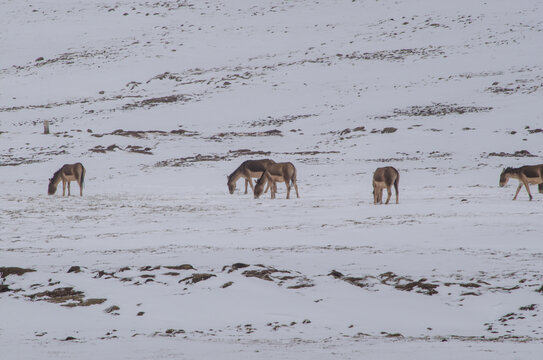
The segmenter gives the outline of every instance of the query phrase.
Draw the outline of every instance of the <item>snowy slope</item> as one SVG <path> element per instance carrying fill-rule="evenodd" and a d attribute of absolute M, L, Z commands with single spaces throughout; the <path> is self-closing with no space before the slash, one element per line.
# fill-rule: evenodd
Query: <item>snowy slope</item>
<path fill-rule="evenodd" d="M 542 196 L 533 185 L 531 203 L 524 189 L 513 203 L 516 180 L 499 189 L 498 180 L 502 167 L 542 163 L 543 119 L 543 8 L 539 1 L 257 1 L 26 1 L 0 0 L 0 207 L 0 269 L 5 292 L 0 292 L 0 347 L 3 359 L 192 358 L 310 359 L 318 358 L 533 359 L 543 350 Z M 235 194 L 229 195 L 225 179 L 243 160 L 267 157 L 296 164 L 301 198 L 286 200 L 282 183 L 276 200 L 244 194 L 241 179 Z M 81 161 L 88 171 L 83 196 L 46 195 L 47 180 L 63 164 Z M 371 176 L 376 167 L 391 165 L 400 170 L 400 204 L 373 206 Z M 43 135 L 44 120 L 51 122 L 51 134 Z M 11 267 L 35 270 L 17 275 Z"/>

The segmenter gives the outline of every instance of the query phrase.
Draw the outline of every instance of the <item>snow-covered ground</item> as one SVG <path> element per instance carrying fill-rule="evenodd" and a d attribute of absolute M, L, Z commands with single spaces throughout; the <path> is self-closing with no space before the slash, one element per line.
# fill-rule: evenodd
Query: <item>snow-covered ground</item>
<path fill-rule="evenodd" d="M 499 189 L 498 180 L 502 167 L 543 163 L 543 3 L 537 0 L 273 1 L 228 0 L 206 1 L 0 0 L 0 272 L 0 359 L 240 359 L 398 359 L 535 359 L 543 350 L 543 197 L 533 185 L 531 203 L 524 188 L 513 203 L 516 180 Z M 276 200 L 244 194 L 242 179 L 234 195 L 229 195 L 225 178 L 244 160 L 260 158 L 293 162 L 297 168 L 300 197 L 286 200 L 282 183 Z M 87 170 L 84 197 L 47 196 L 48 178 L 64 164 L 81 161 Z M 373 206 L 371 182 L 374 169 L 388 164 L 400 170 L 400 204 Z M 50 121 L 51 134 L 43 135 L 43 121 Z M 80 193 L 77 184 L 71 183 L 72 194 Z"/>

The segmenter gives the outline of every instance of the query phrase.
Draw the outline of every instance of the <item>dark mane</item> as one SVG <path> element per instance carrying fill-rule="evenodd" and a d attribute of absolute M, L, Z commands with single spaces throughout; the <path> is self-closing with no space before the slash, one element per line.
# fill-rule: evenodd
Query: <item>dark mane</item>
<path fill-rule="evenodd" d="M 247 161 L 244 161 L 241 165 L 236 168 L 229 176 L 228 174 L 228 179 L 230 180 L 234 174 L 240 170 Z"/>
<path fill-rule="evenodd" d="M 520 170 L 520 168 L 506 167 L 508 168 L 505 168 L 503 172 L 506 173 L 518 173 Z"/>
<path fill-rule="evenodd" d="M 54 183 L 60 176 L 61 170 L 62 172 L 62 168 L 60 169 L 54 173 L 52 179 L 51 177 L 50 182 Z"/>

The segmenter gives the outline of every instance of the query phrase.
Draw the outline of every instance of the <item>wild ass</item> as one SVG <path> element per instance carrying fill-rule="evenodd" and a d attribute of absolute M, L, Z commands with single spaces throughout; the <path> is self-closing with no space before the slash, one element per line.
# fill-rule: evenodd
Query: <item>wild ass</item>
<path fill-rule="evenodd" d="M 529 184 L 539 184 L 538 189 L 539 193 L 543 193 L 543 164 L 539 164 L 541 165 L 524 166 L 517 168 L 504 168 L 500 176 L 499 185 L 501 187 L 505 186 L 510 178 L 518 179 L 519 183 L 513 200 L 516 200 L 517 196 L 523 185 L 524 185 L 528 193 L 530 201 L 532 200 L 532 196 L 529 188 Z"/>
<path fill-rule="evenodd" d="M 268 159 L 262 159 L 260 160 L 249 160 L 245 161 L 231 174 L 227 178 L 227 183 L 229 190 L 230 194 L 233 194 L 236 188 L 236 183 L 240 177 L 245 178 L 245 194 L 247 194 L 247 187 L 249 183 L 254 192 L 254 187 L 252 182 L 252 178 L 260 178 L 268 166 L 275 163 L 275 161 Z"/>
<path fill-rule="evenodd" d="M 387 198 L 385 204 L 389 203 L 392 193 L 391 188 L 393 184 L 395 189 L 396 195 L 396 204 L 398 204 L 398 200 L 399 192 L 398 188 L 399 180 L 399 174 L 397 170 L 393 167 L 388 166 L 388 167 L 377 168 L 374 173 L 373 178 L 373 188 L 374 204 L 382 204 L 382 196 L 384 188 L 388 189 L 387 190 Z"/>
<path fill-rule="evenodd" d="M 70 181 L 77 181 L 80 188 L 80 196 L 82 196 L 82 190 L 84 183 L 85 169 L 81 163 L 76 163 L 74 164 L 66 164 L 61 167 L 58 171 L 56 171 L 51 179 L 49 179 L 48 194 L 51 195 L 55 194 L 59 182 L 62 181 L 63 185 L 63 196 L 65 196 L 66 182 L 68 187 L 68 196 L 70 196 Z"/>
<path fill-rule="evenodd" d="M 279 163 L 272 164 L 264 171 L 262 175 L 257 181 L 254 190 L 254 198 L 258 199 L 263 192 L 264 187 L 268 182 L 268 185 L 271 189 L 271 198 L 275 200 L 275 196 L 277 189 L 276 182 L 285 182 L 287 190 L 286 198 L 289 199 L 290 194 L 291 184 L 294 186 L 298 199 L 299 195 L 296 180 L 296 169 L 293 164 L 289 162 Z"/>

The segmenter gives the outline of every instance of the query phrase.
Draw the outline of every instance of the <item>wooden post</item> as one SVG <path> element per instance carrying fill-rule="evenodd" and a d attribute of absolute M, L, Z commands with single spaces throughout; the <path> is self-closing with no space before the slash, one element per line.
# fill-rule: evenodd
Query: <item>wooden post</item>
<path fill-rule="evenodd" d="M 49 134 L 49 122 L 48 120 L 44 120 L 44 134 Z"/>

